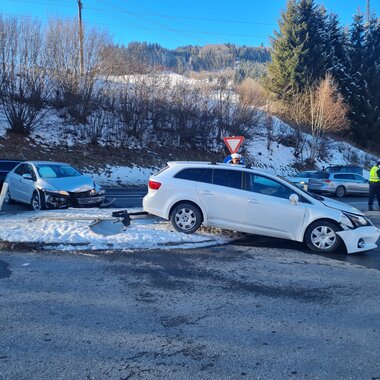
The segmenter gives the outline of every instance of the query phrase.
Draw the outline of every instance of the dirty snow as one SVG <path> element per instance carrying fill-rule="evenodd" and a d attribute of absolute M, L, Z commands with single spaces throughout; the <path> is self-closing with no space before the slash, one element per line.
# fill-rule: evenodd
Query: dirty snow
<path fill-rule="evenodd" d="M 136 217 L 131 221 L 131 225 L 125 228 L 123 232 L 113 235 L 102 235 L 92 232 L 88 225 L 93 221 L 99 218 L 110 217 L 114 209 L 69 209 L 67 210 L 53 211 L 31 212 L 9 215 L 1 215 L 0 222 L 0 241 L 15 243 L 21 243 L 53 250 L 120 250 L 124 251 L 140 249 L 196 248 L 224 244 L 238 237 L 238 234 L 227 234 L 218 230 L 206 231 L 204 228 L 193 234 L 185 234 L 177 232 L 172 228 L 169 222 L 149 216 L 143 217 Z M 135 209 L 128 209 L 129 212 L 142 211 Z"/>

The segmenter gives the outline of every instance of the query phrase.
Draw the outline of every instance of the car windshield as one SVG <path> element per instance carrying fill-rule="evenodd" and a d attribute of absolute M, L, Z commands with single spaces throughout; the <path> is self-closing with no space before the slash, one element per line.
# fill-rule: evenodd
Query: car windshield
<path fill-rule="evenodd" d="M 301 187 L 297 187 L 297 191 L 302 191 L 300 192 L 305 193 L 311 197 L 320 201 L 323 201 L 324 199 L 323 197 L 318 195 L 314 193 L 309 192 L 305 190 Z M 281 176 L 280 178 L 288 183 L 294 187 L 294 183 L 289 180 L 286 178 Z"/>
<path fill-rule="evenodd" d="M 72 177 L 81 176 L 81 173 L 74 168 L 68 165 L 56 164 L 38 164 L 40 165 L 36 165 L 39 175 L 42 178 L 57 178 Z"/>

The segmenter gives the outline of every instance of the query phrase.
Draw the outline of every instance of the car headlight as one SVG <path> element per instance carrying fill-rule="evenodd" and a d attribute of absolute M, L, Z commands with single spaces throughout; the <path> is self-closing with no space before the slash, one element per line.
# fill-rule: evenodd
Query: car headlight
<path fill-rule="evenodd" d="M 93 190 L 94 194 L 102 195 L 105 194 L 105 190 L 102 189 L 99 185 L 94 182 L 94 188 Z"/>
<path fill-rule="evenodd" d="M 46 193 L 47 193 L 55 195 L 59 195 L 67 197 L 69 196 L 69 193 L 67 191 L 59 190 L 41 189 Z"/>
<path fill-rule="evenodd" d="M 342 224 L 350 228 L 357 228 L 359 227 L 371 225 L 371 222 L 365 217 L 360 215 L 348 213 L 349 212 L 342 212 L 341 223 Z"/>

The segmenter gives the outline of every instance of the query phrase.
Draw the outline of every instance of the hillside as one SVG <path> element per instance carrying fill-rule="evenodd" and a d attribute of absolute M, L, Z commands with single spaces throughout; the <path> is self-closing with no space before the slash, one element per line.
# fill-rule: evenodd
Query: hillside
<path fill-rule="evenodd" d="M 200 160 L 221 162 L 228 153 L 222 141 L 217 142 L 212 149 L 194 148 L 185 145 L 176 147 L 167 140 L 150 148 L 148 143 L 131 137 L 122 148 L 115 143 L 111 144 L 102 138 L 94 145 L 83 133 L 83 126 L 79 124 L 72 124 L 62 110 L 52 110 L 27 138 L 10 132 L 8 123 L 0 107 L 0 142 L 1 158 L 8 158 L 28 160 L 51 160 L 67 162 L 92 175 L 100 182 L 104 184 L 125 186 L 136 185 L 145 185 L 149 175 L 165 165 L 168 160 Z M 298 170 L 305 168 L 308 155 L 311 148 L 314 144 L 313 136 L 303 134 L 304 145 L 297 155 L 292 144 L 293 129 L 275 117 L 270 131 L 265 124 L 267 115 L 259 110 L 254 124 L 247 129 L 246 140 L 242 148 L 246 161 L 254 166 L 285 176 L 294 174 Z M 368 170 L 376 158 L 372 155 L 358 149 L 347 143 L 336 141 L 332 139 L 325 139 L 323 156 L 318 157 L 314 165 L 317 169 L 332 164 L 354 164 L 359 165 Z M 182 82 L 195 86 L 194 82 L 176 75 L 174 75 L 175 83 Z"/>

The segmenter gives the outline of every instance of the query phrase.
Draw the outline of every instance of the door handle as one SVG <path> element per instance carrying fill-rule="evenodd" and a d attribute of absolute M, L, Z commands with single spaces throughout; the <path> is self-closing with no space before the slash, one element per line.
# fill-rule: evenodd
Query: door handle
<path fill-rule="evenodd" d="M 248 203 L 255 204 L 259 204 L 261 203 L 257 200 L 255 199 L 252 199 L 248 200 Z"/>
<path fill-rule="evenodd" d="M 203 195 L 213 195 L 213 193 L 209 191 L 201 191 L 199 192 Z"/>

